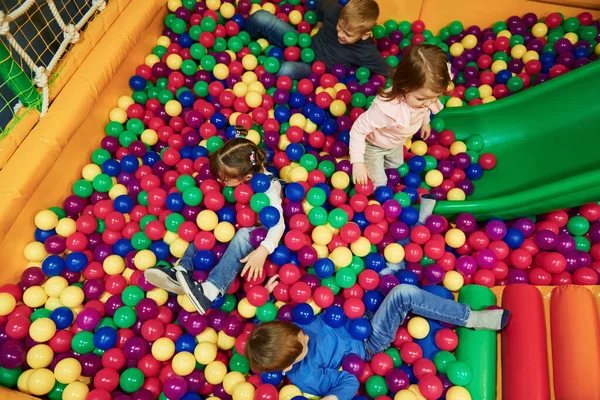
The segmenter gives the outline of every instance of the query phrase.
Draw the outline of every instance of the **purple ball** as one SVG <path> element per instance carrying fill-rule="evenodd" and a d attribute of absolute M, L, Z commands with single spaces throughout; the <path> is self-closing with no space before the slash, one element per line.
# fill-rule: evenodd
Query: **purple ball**
<path fill-rule="evenodd" d="M 524 236 L 525 237 L 529 237 L 533 235 L 535 231 L 535 224 L 531 219 L 527 218 L 520 218 L 516 220 L 515 220 L 513 224 L 513 227 L 519 230 Z"/>
<path fill-rule="evenodd" d="M 188 390 L 191 392 L 199 392 L 202 387 L 204 387 L 205 383 L 206 383 L 203 372 L 199 370 L 195 370 L 185 377 L 188 384 Z"/>
<path fill-rule="evenodd" d="M 178 400 L 182 398 L 186 394 L 188 389 L 188 385 L 185 379 L 180 376 L 174 375 L 165 380 L 163 387 L 163 391 L 167 399 L 171 399 Z"/>
<path fill-rule="evenodd" d="M 574 271 L 580 267 L 579 263 L 579 259 L 575 251 L 565 254 L 564 254 L 567 264 L 566 271 L 570 272 Z"/>
<path fill-rule="evenodd" d="M 509 284 L 516 284 L 521 283 L 525 284 L 528 283 L 528 279 L 527 274 L 525 270 L 515 269 L 511 269 L 508 273 L 507 280 Z"/>
<path fill-rule="evenodd" d="M 81 329 L 86 330 L 91 330 L 95 329 L 100 322 L 102 317 L 100 313 L 96 309 L 92 308 L 85 308 L 77 315 L 76 320 L 77 324 Z"/>
<path fill-rule="evenodd" d="M 573 252 L 575 250 L 576 246 L 575 240 L 568 234 L 561 234 L 557 236 L 556 245 L 553 249 L 564 255 L 565 254 Z M 540 232 L 539 231 L 538 236 Z"/>
<path fill-rule="evenodd" d="M 456 220 L 456 224 L 457 228 L 466 233 L 471 233 L 477 230 L 478 226 L 474 216 L 471 214 L 466 213 L 462 213 L 457 216 Z"/>
<path fill-rule="evenodd" d="M 313 291 L 320 286 L 320 280 L 316 275 L 310 274 L 304 274 L 300 279 L 300 281 L 307 283 L 311 289 Z"/>
<path fill-rule="evenodd" d="M 467 179 L 464 179 L 456 183 L 456 187 L 464 191 L 464 193 L 468 196 L 472 194 L 474 190 L 474 186 L 473 182 Z"/>
<path fill-rule="evenodd" d="M 401 31 L 397 30 L 395 30 L 390 34 L 390 38 L 392 42 L 392 43 L 396 44 L 400 43 L 403 39 L 403 35 Z"/>
<path fill-rule="evenodd" d="M 480 268 L 487 269 L 491 269 L 496 265 L 498 260 L 496 254 L 492 250 L 488 249 L 482 249 L 477 253 L 476 260 L 477 264 Z"/>
<path fill-rule="evenodd" d="M 357 377 L 360 376 L 364 368 L 364 360 L 356 354 L 350 354 L 346 356 L 342 362 L 342 369 L 347 372 L 348 372 Z"/>
<path fill-rule="evenodd" d="M 192 313 L 188 318 L 185 326 L 189 333 L 195 336 L 203 332 L 209 326 L 208 321 L 206 316 L 196 313 Z"/>
<path fill-rule="evenodd" d="M 387 186 L 394 187 L 400 183 L 400 178 L 401 180 L 400 174 L 397 169 L 387 169 L 385 170 L 388 180 Z"/>
<path fill-rule="evenodd" d="M 208 317 L 209 324 L 214 330 L 218 331 L 222 330 L 225 322 L 225 318 L 227 317 L 227 314 L 223 311 L 219 309 L 216 309 L 212 311 Z"/>
<path fill-rule="evenodd" d="M 80 355 L 78 358 L 81 364 L 82 368 L 82 376 L 89 377 L 93 377 L 102 367 L 101 358 L 97 355 L 93 353 L 87 353 L 89 354 Z"/>
<path fill-rule="evenodd" d="M 243 328 L 243 323 L 240 319 L 233 315 L 226 317 L 224 321 L 223 327 L 223 331 L 229 336 L 233 337 L 237 337 L 241 332 Z"/>
<path fill-rule="evenodd" d="M 394 239 L 399 241 L 402 240 L 406 239 L 409 235 L 410 230 L 407 224 L 401 221 L 395 221 L 390 225 L 389 232 Z"/>
<path fill-rule="evenodd" d="M 459 153 L 455 155 L 454 160 L 454 164 L 457 168 L 464 169 L 471 165 L 471 158 L 469 154 L 462 152 L 464 153 Z"/>
<path fill-rule="evenodd" d="M 385 297 L 393 288 L 399 284 L 399 280 L 398 279 L 395 275 L 391 274 L 387 275 L 385 275 L 381 277 L 379 284 L 379 289 Z"/>
<path fill-rule="evenodd" d="M 424 276 L 424 269 L 422 265 L 418 263 L 413 263 L 411 262 L 406 265 L 405 269 L 414 273 L 417 277 L 418 281 L 422 280 Z"/>
<path fill-rule="evenodd" d="M 127 340 L 123 348 L 124 352 L 128 359 L 136 360 L 140 360 L 142 357 L 148 353 L 150 348 L 147 341 L 141 337 L 135 336 Z"/>
<path fill-rule="evenodd" d="M 258 248 L 267 235 L 267 229 L 261 227 L 261 228 L 254 229 L 250 234 L 250 241 L 251 245 L 255 248 Z"/>
<path fill-rule="evenodd" d="M 304 246 L 298 251 L 297 255 L 298 261 L 302 267 L 307 267 L 313 265 L 316 261 L 318 256 L 316 250 L 311 246 Z"/>
<path fill-rule="evenodd" d="M 549 230 L 543 230 L 536 233 L 535 240 L 538 247 L 543 250 L 550 250 L 554 249 L 558 242 L 558 238 L 556 234 Z"/>
<path fill-rule="evenodd" d="M 46 277 L 44 273 L 41 268 L 37 267 L 28 267 L 23 273 L 21 279 L 21 284 L 26 288 L 33 286 L 40 286 L 45 281 Z"/>
<path fill-rule="evenodd" d="M 145 321 L 156 317 L 158 313 L 159 307 L 155 300 L 148 298 L 141 299 L 135 307 L 136 313 L 140 320 Z"/>
<path fill-rule="evenodd" d="M 562 38 L 556 41 L 554 48 L 559 55 L 565 53 L 574 51 L 574 47 L 570 40 L 565 38 Z"/>
<path fill-rule="evenodd" d="M 386 374 L 385 378 L 388 389 L 392 392 L 397 392 L 408 388 L 410 384 L 409 376 L 403 370 L 399 369 L 393 369 Z"/>
<path fill-rule="evenodd" d="M 427 218 L 425 225 L 429 230 L 432 234 L 438 234 L 443 232 L 446 226 L 446 223 L 443 217 L 439 215 L 432 215 Z"/>
<path fill-rule="evenodd" d="M 527 28 L 531 28 L 538 22 L 538 18 L 536 14 L 531 12 L 530 13 L 526 13 L 522 18 L 523 23 L 524 23 Z"/>
<path fill-rule="evenodd" d="M 336 169 L 337 171 L 341 171 L 350 174 L 352 170 L 351 168 L 352 168 L 351 164 L 349 160 L 342 160 L 337 164 Z"/>
<path fill-rule="evenodd" d="M 599 243 L 600 241 L 600 222 L 594 222 L 590 227 L 588 232 L 590 237 L 591 241 L 595 243 Z"/>
<path fill-rule="evenodd" d="M 144 389 L 140 389 L 132 394 L 132 400 L 153 400 L 154 397 L 152 393 L 148 390 Z"/>
<path fill-rule="evenodd" d="M 456 270 L 464 276 L 472 275 L 476 271 L 477 267 L 477 263 L 475 259 L 471 256 L 463 255 L 456 260 L 455 265 Z"/>
<path fill-rule="evenodd" d="M 506 234 L 507 228 L 503 221 L 499 220 L 491 220 L 487 222 L 485 228 L 485 232 L 488 237 L 492 240 L 502 240 Z"/>
<path fill-rule="evenodd" d="M 12 369 L 21 367 L 25 363 L 27 354 L 26 349 L 24 343 L 19 341 L 10 339 L 5 342 L 0 348 L 0 366 L 7 369 Z"/>
<path fill-rule="evenodd" d="M 429 283 L 434 285 L 438 284 L 442 282 L 445 276 L 445 270 L 438 264 L 434 263 L 427 266 L 424 271 L 424 277 Z"/>
<path fill-rule="evenodd" d="M 294 307 L 290 304 L 284 304 L 278 311 L 277 318 L 282 321 L 293 322 L 293 318 L 292 313 Z"/>
<path fill-rule="evenodd" d="M 444 160 L 440 160 L 437 165 L 437 169 L 441 172 L 444 178 L 449 178 L 451 177 L 454 170 L 454 164 L 450 161 Z"/>
<path fill-rule="evenodd" d="M 222 384 L 218 384 L 213 387 L 213 396 L 217 397 L 222 400 L 231 400 L 232 398 L 224 389 Z"/>

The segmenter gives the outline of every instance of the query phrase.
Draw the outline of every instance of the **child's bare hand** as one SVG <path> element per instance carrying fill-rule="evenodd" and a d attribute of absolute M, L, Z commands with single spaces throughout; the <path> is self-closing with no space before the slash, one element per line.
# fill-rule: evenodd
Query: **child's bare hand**
<path fill-rule="evenodd" d="M 428 139 L 430 137 L 431 133 L 431 126 L 428 122 L 427 124 L 423 124 L 421 128 L 421 137 L 424 141 Z"/>
<path fill-rule="evenodd" d="M 263 276 L 264 268 L 264 264 L 268 255 L 268 251 L 264 246 L 259 246 L 256 250 L 252 251 L 249 255 L 239 261 L 245 264 L 240 275 L 244 276 L 248 272 L 247 280 L 253 280 Z"/>
<path fill-rule="evenodd" d="M 279 283 L 279 276 L 280 275 L 276 274 L 270 278 L 264 286 L 270 294 L 271 293 L 272 293 L 275 288 Z"/>
<path fill-rule="evenodd" d="M 365 163 L 359 162 L 361 163 L 356 163 L 352 164 L 352 168 L 353 180 L 354 184 L 359 184 L 363 185 L 368 183 L 368 171 L 367 167 Z"/>

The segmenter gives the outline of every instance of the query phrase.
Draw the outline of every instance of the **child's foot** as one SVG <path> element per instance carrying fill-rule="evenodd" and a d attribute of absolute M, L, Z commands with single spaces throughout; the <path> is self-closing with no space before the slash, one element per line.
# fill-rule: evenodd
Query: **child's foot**
<path fill-rule="evenodd" d="M 183 290 L 177 279 L 176 273 L 175 269 L 170 267 L 166 268 L 156 266 L 148 269 L 144 271 L 144 278 L 150 283 L 155 286 L 163 289 L 169 292 L 177 294 L 184 294 Z"/>
<path fill-rule="evenodd" d="M 466 323 L 466 328 L 473 328 L 479 330 L 502 330 L 507 324 L 511 313 L 507 310 L 501 309 L 492 309 L 494 310 L 471 311 L 470 315 Z"/>
<path fill-rule="evenodd" d="M 418 222 L 424 224 L 429 216 L 432 215 L 436 203 L 435 196 L 428 194 L 424 194 L 426 195 L 421 196 L 420 208 Z"/>
<path fill-rule="evenodd" d="M 177 268 L 176 273 L 177 279 L 185 295 L 187 295 L 191 302 L 200 314 L 205 314 L 207 310 L 211 307 L 212 301 L 204 294 L 201 283 L 193 279 L 191 273 L 181 268 Z"/>

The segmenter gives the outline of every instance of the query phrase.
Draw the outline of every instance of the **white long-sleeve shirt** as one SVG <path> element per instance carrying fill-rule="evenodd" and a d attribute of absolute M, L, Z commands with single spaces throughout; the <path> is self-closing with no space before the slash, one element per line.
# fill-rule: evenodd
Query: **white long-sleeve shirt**
<path fill-rule="evenodd" d="M 270 205 L 276 208 L 279 213 L 280 218 L 276 225 L 268 229 L 268 232 L 265 238 L 260 244 L 267 249 L 270 255 L 279 244 L 285 230 L 285 225 L 282 207 L 282 187 L 280 181 L 277 179 L 271 179 L 271 184 L 269 188 L 265 193 L 270 201 Z M 264 173 L 271 178 L 273 175 L 268 172 Z"/>

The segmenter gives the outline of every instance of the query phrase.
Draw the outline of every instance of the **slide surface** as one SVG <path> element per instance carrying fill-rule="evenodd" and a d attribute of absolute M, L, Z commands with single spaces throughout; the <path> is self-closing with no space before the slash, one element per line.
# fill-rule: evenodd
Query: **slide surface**
<path fill-rule="evenodd" d="M 473 214 L 479 221 L 494 217 L 508 219 L 539 214 L 553 210 L 572 207 L 600 199 L 600 62 L 593 62 L 585 66 L 518 94 L 498 101 L 479 106 L 445 109 L 439 115 L 445 122 L 446 129 L 453 130 L 458 140 L 465 140 L 474 133 L 483 136 L 485 145 L 483 152 L 494 154 L 497 158 L 497 166 L 484 174 L 483 178 L 475 182 L 475 191 L 465 202 L 441 201 L 436 205 L 435 212 L 450 217 L 466 212 Z"/>

